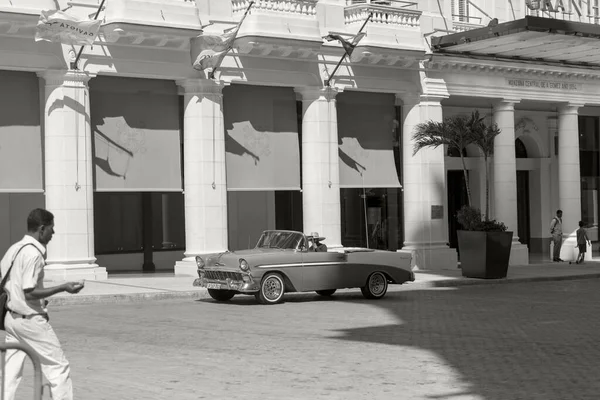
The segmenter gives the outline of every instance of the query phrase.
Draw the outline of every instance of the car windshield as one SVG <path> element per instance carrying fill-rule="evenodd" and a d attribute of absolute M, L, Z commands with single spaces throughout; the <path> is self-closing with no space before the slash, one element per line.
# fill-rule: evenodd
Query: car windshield
<path fill-rule="evenodd" d="M 262 235 L 257 244 L 256 248 L 267 248 L 290 249 L 297 249 L 299 244 L 303 243 L 304 239 L 304 235 L 300 233 L 296 232 L 282 231 L 265 231 Z"/>

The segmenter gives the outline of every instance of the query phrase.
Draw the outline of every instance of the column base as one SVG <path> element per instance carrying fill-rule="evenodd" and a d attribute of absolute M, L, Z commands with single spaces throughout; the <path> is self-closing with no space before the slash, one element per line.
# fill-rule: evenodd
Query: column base
<path fill-rule="evenodd" d="M 453 270 L 458 268 L 458 256 L 456 250 L 445 246 L 438 247 L 415 247 L 405 248 L 396 251 L 411 254 L 411 270 L 446 270 L 451 269 Z"/>
<path fill-rule="evenodd" d="M 194 257 L 187 257 L 182 260 L 176 262 L 174 269 L 175 276 L 191 276 L 196 277 L 198 276 L 197 271 L 197 266 Z"/>
<path fill-rule="evenodd" d="M 106 280 L 108 277 L 106 268 L 100 267 L 96 264 L 50 264 L 45 266 L 44 271 L 44 281 L 75 281 L 83 279 L 88 280 Z"/>
<path fill-rule="evenodd" d="M 511 246 L 511 250 L 509 262 L 509 266 L 529 265 L 529 250 L 527 246 L 518 242 L 513 242 Z"/>

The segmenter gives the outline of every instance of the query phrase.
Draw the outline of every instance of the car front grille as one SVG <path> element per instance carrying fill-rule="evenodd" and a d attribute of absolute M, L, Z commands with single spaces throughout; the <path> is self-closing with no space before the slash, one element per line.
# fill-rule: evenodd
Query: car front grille
<path fill-rule="evenodd" d="M 236 281 L 243 281 L 242 274 L 237 272 L 221 271 L 215 271 L 207 270 L 206 269 L 205 274 L 206 279 L 213 280 L 224 280 L 228 279 Z"/>

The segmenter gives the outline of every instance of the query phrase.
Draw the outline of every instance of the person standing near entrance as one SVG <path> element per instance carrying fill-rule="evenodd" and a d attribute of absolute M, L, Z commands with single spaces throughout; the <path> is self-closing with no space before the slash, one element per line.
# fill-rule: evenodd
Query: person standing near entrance
<path fill-rule="evenodd" d="M 54 233 L 54 215 L 47 210 L 38 208 L 31 211 L 27 219 L 27 233 L 21 240 L 10 247 L 0 262 L 0 273 L 7 279 L 4 289 L 8 295 L 6 306 L 8 310 L 5 319 L 6 343 L 19 342 L 32 348 L 40 361 L 43 373 L 50 384 L 50 389 L 53 400 L 73 400 L 73 390 L 69 363 L 64 354 L 59 341 L 49 321 L 45 299 L 60 292 L 77 293 L 84 287 L 83 282 L 68 282 L 54 287 L 43 287 L 46 247 Z M 26 354 L 22 351 L 9 349 L 6 354 L 4 399 L 13 400 L 22 377 Z"/>
<path fill-rule="evenodd" d="M 584 225 L 585 225 L 583 221 L 579 221 L 579 228 L 576 232 L 578 252 L 579 252 L 577 259 L 575 262 L 577 264 L 583 263 L 585 258 L 586 248 L 588 244 L 591 246 L 591 243 L 587 235 Z M 571 262 L 568 263 L 571 264 Z"/>
<path fill-rule="evenodd" d="M 562 228 L 562 210 L 557 210 L 555 216 L 552 220 L 550 226 L 550 232 L 552 236 L 552 241 L 554 245 L 553 254 L 553 262 L 561 262 L 564 260 L 560 259 L 560 252 L 562 244 L 563 235 Z"/>

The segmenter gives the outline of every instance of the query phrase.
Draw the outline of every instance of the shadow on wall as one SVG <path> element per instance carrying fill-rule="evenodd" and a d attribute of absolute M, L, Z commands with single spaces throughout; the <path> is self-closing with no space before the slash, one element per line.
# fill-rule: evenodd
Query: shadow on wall
<path fill-rule="evenodd" d="M 122 174 L 115 171 L 119 168 L 112 166 L 110 156 L 111 152 L 109 149 L 106 153 L 106 158 L 99 158 L 97 152 L 93 151 L 94 157 L 94 164 L 111 176 L 120 177 L 125 180 L 127 168 L 124 169 Z M 107 143 L 107 147 L 114 149 L 121 157 L 125 156 L 127 165 L 134 156 L 134 153 L 118 143 L 97 129 L 94 132 L 95 139 L 97 136 Z M 95 149 L 95 143 L 93 147 Z"/>
<path fill-rule="evenodd" d="M 255 165 L 260 161 L 260 157 L 251 151 L 234 138 L 233 138 L 229 132 L 233 127 L 226 129 L 226 138 L 225 142 L 226 146 L 226 152 L 239 156 L 243 156 L 247 154 L 254 159 Z"/>
<path fill-rule="evenodd" d="M 338 148 L 339 159 L 345 164 L 352 169 L 357 171 L 358 173 L 362 175 L 362 173 L 366 170 L 365 166 L 359 163 L 349 155 L 342 150 L 343 149 Z"/>

